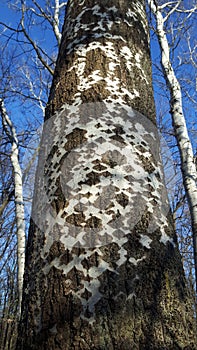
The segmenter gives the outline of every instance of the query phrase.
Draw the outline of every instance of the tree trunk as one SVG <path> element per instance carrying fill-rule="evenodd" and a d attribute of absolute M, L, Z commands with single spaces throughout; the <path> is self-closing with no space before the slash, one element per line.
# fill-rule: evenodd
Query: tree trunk
<path fill-rule="evenodd" d="M 17 272 L 18 292 L 18 313 L 19 319 L 21 314 L 21 308 L 23 288 L 23 280 L 25 264 L 25 245 L 26 241 L 25 232 L 25 216 L 24 209 L 23 192 L 22 173 L 19 161 L 19 144 L 15 128 L 7 113 L 4 102 L 1 98 L 0 101 L 0 111 L 2 119 L 3 128 L 7 135 L 12 146 L 11 151 L 11 161 L 13 168 L 14 185 L 15 207 L 16 216 L 17 238 L 17 266 L 18 274 Z"/>
<path fill-rule="evenodd" d="M 59 54 L 47 109 L 37 172 L 35 192 L 26 258 L 23 305 L 17 349 L 23 350 L 118 349 L 195 349 L 195 333 L 190 298 L 187 291 L 180 255 L 177 248 L 176 238 L 170 222 L 159 152 L 159 143 L 155 125 L 155 114 L 152 88 L 148 30 L 144 1 L 99 0 L 95 6 L 90 0 L 77 1 L 71 0 L 68 5 Z"/>
<path fill-rule="evenodd" d="M 164 28 L 165 21 L 161 11 L 156 1 L 148 0 L 149 6 L 156 19 L 157 31 L 157 35 L 161 51 L 161 62 L 166 82 L 170 92 L 171 102 L 171 109 L 170 111 L 172 118 L 174 133 L 179 151 L 181 162 L 181 169 L 184 187 L 188 202 L 192 226 L 193 245 L 194 253 L 195 283 L 196 291 L 197 294 L 197 171 L 194 160 L 194 155 L 191 142 L 189 136 L 182 104 L 182 94 L 181 87 L 177 78 L 170 59 L 170 50 L 166 34 Z"/>

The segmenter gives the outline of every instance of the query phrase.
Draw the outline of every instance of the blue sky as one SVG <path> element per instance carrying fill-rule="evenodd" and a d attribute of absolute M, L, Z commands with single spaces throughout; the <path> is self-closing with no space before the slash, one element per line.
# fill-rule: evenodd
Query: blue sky
<path fill-rule="evenodd" d="M 0 21 L 6 22 L 8 25 L 13 24 L 14 24 L 16 17 L 16 16 L 12 10 L 10 9 L 9 9 L 8 5 L 8 1 L 4 0 L 1 0 L 1 6 L 0 17 Z"/>

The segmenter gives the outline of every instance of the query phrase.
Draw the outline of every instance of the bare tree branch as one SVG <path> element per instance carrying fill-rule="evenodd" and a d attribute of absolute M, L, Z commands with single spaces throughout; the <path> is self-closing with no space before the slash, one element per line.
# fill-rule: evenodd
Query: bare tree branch
<path fill-rule="evenodd" d="M 25 8 L 24 1 L 22 1 L 22 11 L 21 26 L 24 34 L 27 39 L 32 46 L 36 53 L 39 59 L 43 65 L 49 72 L 52 76 L 54 73 L 53 69 L 47 64 L 47 63 L 43 58 L 38 47 L 34 41 L 32 39 L 27 32 L 25 28 L 24 22 L 24 18 Z"/>

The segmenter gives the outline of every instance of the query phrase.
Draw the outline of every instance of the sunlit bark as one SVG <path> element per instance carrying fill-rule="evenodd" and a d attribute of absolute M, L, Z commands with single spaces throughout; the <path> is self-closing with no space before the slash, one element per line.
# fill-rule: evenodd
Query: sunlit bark
<path fill-rule="evenodd" d="M 94 4 L 88 0 L 71 0 L 68 5 L 59 54 L 46 114 L 38 166 L 31 224 L 27 249 L 23 307 L 17 350 L 72 349 L 168 349 L 195 348 L 195 338 L 190 304 L 175 236 L 169 220 L 161 162 L 159 156 L 159 143 L 155 123 L 155 114 L 151 78 L 151 67 L 148 30 L 144 1 L 101 0 Z"/>
<path fill-rule="evenodd" d="M 0 112 L 2 117 L 2 121 L 3 127 L 7 135 L 12 146 L 11 153 L 11 160 L 14 172 L 14 184 L 15 190 L 14 188 L 15 205 L 16 215 L 17 237 L 17 245 L 18 267 L 18 294 L 19 300 L 18 305 L 19 303 L 18 309 L 19 317 L 21 312 L 22 293 L 23 287 L 23 280 L 25 261 L 25 225 L 24 210 L 23 193 L 22 178 L 22 174 L 20 165 L 19 160 L 19 156 L 18 141 L 15 129 L 7 113 L 4 105 L 4 101 L 0 98 Z"/>
<path fill-rule="evenodd" d="M 165 78 L 170 91 L 171 101 L 171 114 L 173 123 L 174 131 L 178 146 L 181 160 L 181 168 L 185 190 L 188 199 L 188 203 L 191 217 L 193 237 L 194 256 L 196 279 L 196 287 L 197 285 L 197 174 L 192 146 L 188 133 L 186 122 L 182 105 L 182 95 L 181 88 L 170 59 L 170 49 L 164 27 L 165 21 L 169 16 L 167 18 L 163 18 L 160 6 L 158 6 L 156 1 L 150 0 L 148 2 L 152 12 L 155 15 L 157 27 L 157 34 L 161 50 L 161 62 L 163 69 Z M 180 2 L 180 0 L 169 13 L 176 10 Z"/>

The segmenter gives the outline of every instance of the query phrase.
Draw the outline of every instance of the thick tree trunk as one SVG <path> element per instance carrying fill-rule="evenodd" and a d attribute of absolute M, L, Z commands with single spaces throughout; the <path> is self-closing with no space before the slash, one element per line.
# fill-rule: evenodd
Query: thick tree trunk
<path fill-rule="evenodd" d="M 181 260 L 167 210 L 165 191 L 159 154 L 159 144 L 155 126 L 154 104 L 151 82 L 151 67 L 145 7 L 143 1 L 101 0 L 95 4 L 88 0 L 71 0 L 68 5 L 61 45 L 47 110 L 37 175 L 37 180 L 27 252 L 22 315 L 17 349 L 23 350 L 118 349 L 196 349 L 191 304 L 187 292 Z"/>

